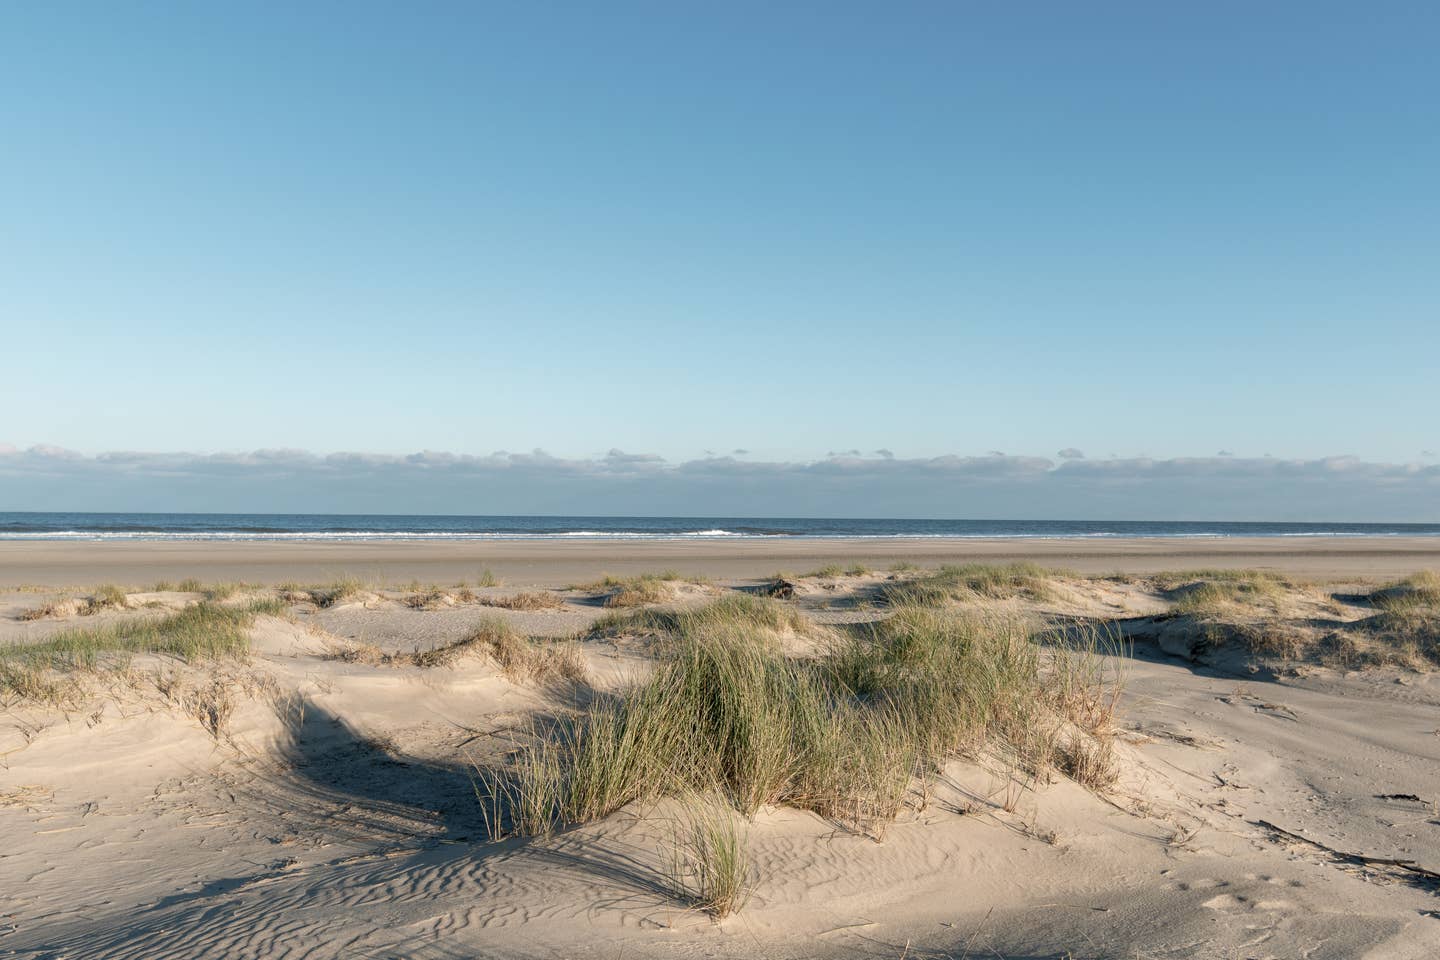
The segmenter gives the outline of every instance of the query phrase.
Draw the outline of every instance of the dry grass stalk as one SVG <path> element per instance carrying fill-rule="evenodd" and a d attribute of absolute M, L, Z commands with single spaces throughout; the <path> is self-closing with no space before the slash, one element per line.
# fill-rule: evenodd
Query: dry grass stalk
<path fill-rule="evenodd" d="M 236 705 L 229 686 L 220 678 L 214 678 L 210 684 L 193 691 L 185 699 L 185 705 L 189 711 L 213 737 L 219 739 L 224 732 Z"/>
<path fill-rule="evenodd" d="M 1112 787 L 1118 779 L 1119 771 L 1114 756 L 1114 742 L 1111 736 L 1095 737 L 1077 734 L 1064 744 L 1057 759 L 1061 772 L 1078 783 L 1092 790 L 1102 792 Z"/>

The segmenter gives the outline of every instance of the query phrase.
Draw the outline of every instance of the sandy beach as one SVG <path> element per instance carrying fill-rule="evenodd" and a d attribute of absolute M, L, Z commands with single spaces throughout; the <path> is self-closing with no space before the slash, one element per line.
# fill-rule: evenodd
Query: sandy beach
<path fill-rule="evenodd" d="M 606 574 L 632 575 L 666 569 L 721 578 L 761 577 L 777 570 L 803 571 L 831 564 L 863 563 L 880 568 L 903 560 L 922 564 L 1031 562 L 1093 574 L 1120 571 L 1139 573 L 1198 568 L 1259 568 L 1305 577 L 1335 579 L 1401 576 L 1421 568 L 1440 567 L 1440 537 L 1258 537 L 1246 538 L 1060 539 L 1046 540 L 800 539 L 676 542 L 346 542 L 342 543 L 52 542 L 0 541 L 0 585 L 92 585 L 105 582 L 142 585 L 163 579 L 239 580 L 267 584 L 290 580 L 310 582 L 353 576 L 368 580 L 445 582 L 473 578 L 486 567 L 509 582 L 554 587 Z"/>
<path fill-rule="evenodd" d="M 514 544 L 491 545 L 5 544 L 5 580 L 135 583 L 197 575 L 205 582 L 101 590 L 0 589 L 0 956 L 81 960 L 310 957 L 1202 957 L 1423 958 L 1440 949 L 1440 696 L 1432 575 L 1378 586 L 1435 560 L 1429 542 L 1302 542 Z M 737 643 L 789 671 L 841 669 L 843 646 L 883 660 L 880 636 L 969 658 L 935 695 L 972 689 L 1001 662 L 1033 664 L 1005 680 L 1018 700 L 954 714 L 965 742 L 920 767 L 875 767 L 863 752 L 837 766 L 842 803 L 788 771 L 740 814 L 735 766 L 723 813 L 742 851 L 742 893 L 728 917 L 678 863 L 692 802 L 645 777 L 599 807 L 530 806 L 521 758 L 546 743 L 542 723 L 611 709 L 667 667 L 677 643 L 708 655 Z M 856 561 L 1011 559 L 1072 567 L 1058 576 L 1030 566 L 979 566 L 946 572 L 866 570 Z M 709 579 L 620 578 L 561 588 L 598 572 L 666 566 L 709 572 Z M 767 582 L 772 569 L 848 560 L 851 567 Z M 1287 571 L 1150 575 L 1152 569 L 1243 566 Z M 940 702 L 890 730 L 901 748 Z M 221 579 L 315 581 L 315 586 L 247 588 Z M 337 570 L 415 585 L 328 582 Z M 786 764 L 815 764 L 815 753 L 790 745 Z M 493 568 L 501 583 L 475 586 L 476 568 Z M 895 794 L 866 777 L 898 771 Z"/>

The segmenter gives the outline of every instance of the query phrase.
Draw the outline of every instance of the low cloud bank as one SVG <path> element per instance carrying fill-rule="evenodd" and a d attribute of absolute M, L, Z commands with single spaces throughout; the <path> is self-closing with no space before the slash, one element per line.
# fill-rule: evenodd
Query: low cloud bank
<path fill-rule="evenodd" d="M 898 458 L 890 451 L 836 453 L 815 461 L 762 461 L 722 455 L 674 463 L 655 455 L 612 450 L 595 458 L 561 458 L 540 451 L 475 455 L 428 451 L 399 455 L 282 449 L 220 454 L 112 452 L 91 456 L 48 445 L 21 449 L 0 444 L 0 510 L 153 511 L 758 516 L 891 516 L 989 518 L 1440 521 L 1440 465 L 1376 463 L 1346 456 L 1300 459 L 1234 457 L 1087 459 L 1076 449 L 1062 450 L 1058 459 L 1009 455 Z"/>

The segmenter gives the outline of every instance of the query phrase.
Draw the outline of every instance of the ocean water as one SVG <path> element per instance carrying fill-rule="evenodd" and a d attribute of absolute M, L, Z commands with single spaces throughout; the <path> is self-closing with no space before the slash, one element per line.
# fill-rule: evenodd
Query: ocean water
<path fill-rule="evenodd" d="M 1003 538 L 1440 536 L 1440 523 L 1294 523 L 1159 521 L 853 519 L 705 517 L 457 516 L 282 514 L 49 513 L 0 513 L 0 540 L 342 541 L 347 540 L 720 540 L 754 538 Z"/>

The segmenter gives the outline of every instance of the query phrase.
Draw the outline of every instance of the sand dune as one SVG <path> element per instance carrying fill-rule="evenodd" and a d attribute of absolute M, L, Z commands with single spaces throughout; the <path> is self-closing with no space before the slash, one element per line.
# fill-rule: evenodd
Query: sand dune
<path fill-rule="evenodd" d="M 745 830 L 756 882 L 745 908 L 720 923 L 676 900 L 664 877 L 663 851 L 678 811 L 673 801 L 646 802 L 544 839 L 489 840 L 475 799 L 474 763 L 502 755 L 526 716 L 556 706 L 553 690 L 507 674 L 495 657 L 478 650 L 440 668 L 420 669 L 398 655 L 455 642 L 494 616 L 531 635 L 568 636 L 605 613 L 602 593 L 563 592 L 558 610 L 510 611 L 478 602 L 502 586 L 440 609 L 412 609 L 404 591 L 370 591 L 363 601 L 326 607 L 298 601 L 247 626 L 249 659 L 189 664 L 141 653 L 120 673 L 93 676 L 83 699 L 60 708 L 11 698 L 0 725 L 0 955 L 35 958 L 720 956 L 1285 957 L 1433 957 L 1440 949 L 1440 877 L 1440 759 L 1440 691 L 1427 671 L 1386 663 L 1337 665 L 1323 644 L 1299 647 L 1299 661 L 1232 644 L 1170 656 L 1144 635 L 1105 663 L 1126 675 L 1115 743 L 1119 780 L 1099 794 L 1061 777 L 1021 788 L 985 756 L 949 759 L 926 801 L 903 814 L 879 842 L 801 809 L 765 806 Z M 1144 626 L 1173 606 L 1175 594 L 1154 581 L 1059 578 L 1042 591 L 966 593 L 955 603 Z M 885 616 L 886 575 L 805 578 L 792 605 L 828 629 Z M 11 593 L 0 599 L 0 639 L 38 644 L 68 626 L 158 615 L 155 606 L 29 622 L 17 618 L 44 597 Z M 654 664 L 645 644 L 598 637 L 579 644 L 592 685 L 612 691 Z M 1304 620 L 1312 587 L 1299 584 L 1265 597 L 1266 610 Z M 230 698 L 222 722 L 209 729 L 194 700 L 218 680 Z M 1203 622 L 1242 621 L 1256 609 L 1244 596 Z M 720 582 L 678 599 L 694 606 L 743 585 Z M 397 657 L 379 662 L 336 655 L 361 644 Z M 1336 622 L 1363 621 L 1364 607 L 1336 600 Z M 171 593 L 144 599 L 178 609 L 203 598 Z"/>

